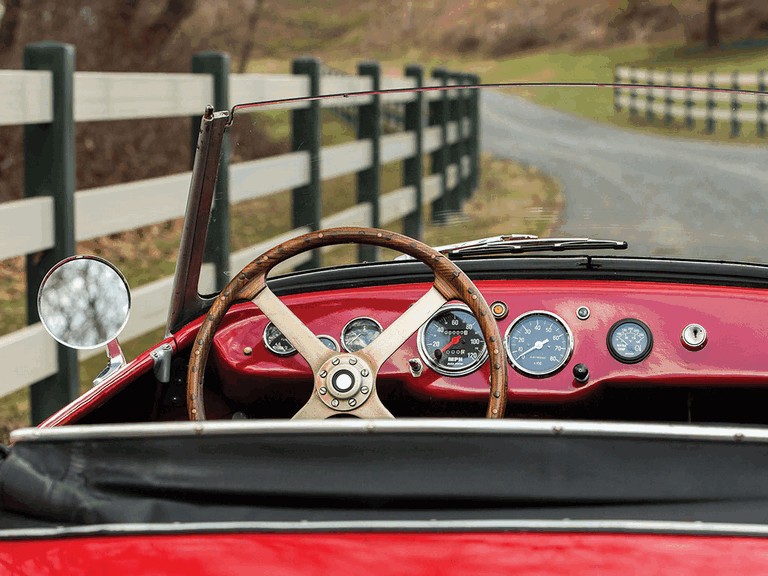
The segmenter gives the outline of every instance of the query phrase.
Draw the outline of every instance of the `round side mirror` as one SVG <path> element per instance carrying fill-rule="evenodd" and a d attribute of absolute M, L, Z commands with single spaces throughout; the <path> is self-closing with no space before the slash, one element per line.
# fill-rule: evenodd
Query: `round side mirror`
<path fill-rule="evenodd" d="M 61 261 L 49 271 L 43 280 L 38 295 L 38 312 L 43 325 L 55 340 L 67 346 L 77 349 L 93 349 L 104 345 L 115 339 L 127 323 L 130 307 L 130 291 L 126 280 L 116 267 L 107 261 L 94 256 L 76 256 Z"/>

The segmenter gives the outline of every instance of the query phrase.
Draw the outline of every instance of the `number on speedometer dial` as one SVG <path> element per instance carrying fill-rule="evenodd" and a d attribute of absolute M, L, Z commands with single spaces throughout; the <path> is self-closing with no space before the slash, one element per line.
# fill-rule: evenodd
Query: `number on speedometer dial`
<path fill-rule="evenodd" d="M 485 341 L 476 319 L 466 306 L 458 305 L 450 305 L 441 309 L 422 326 L 418 334 L 418 345 L 421 356 L 432 369 L 441 374 L 454 376 L 465 375 L 477 369 L 487 359 L 487 351 Z"/>
<path fill-rule="evenodd" d="M 546 376 L 557 372 L 566 364 L 570 357 L 573 349 L 573 340 L 570 330 L 565 322 L 554 314 L 542 311 L 533 311 L 518 317 L 510 326 L 505 337 L 505 345 L 508 358 L 516 370 L 527 376 L 538 377 Z"/>

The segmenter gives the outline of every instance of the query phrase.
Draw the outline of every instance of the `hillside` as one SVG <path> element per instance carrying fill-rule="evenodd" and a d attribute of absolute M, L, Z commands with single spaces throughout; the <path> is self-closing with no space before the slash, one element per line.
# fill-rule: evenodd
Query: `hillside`
<path fill-rule="evenodd" d="M 426 62 L 432 65 L 447 62 L 466 67 L 479 60 L 500 62 L 536 52 L 599 51 L 613 46 L 662 43 L 683 46 L 701 42 L 706 30 L 705 0 L 437 0 L 325 0 L 317 3 L 304 0 L 162 0 L 106 0 L 98 3 L 87 0 L 0 0 L 0 69 L 22 68 L 24 45 L 41 40 L 56 40 L 76 45 L 78 70 L 189 72 L 192 53 L 213 48 L 231 53 L 235 72 L 243 61 L 251 71 L 287 70 L 291 58 L 304 54 L 316 55 L 331 63 L 342 62 L 349 68 L 359 59 L 374 58 L 398 62 L 405 60 Z M 80 189 L 181 171 L 189 168 L 189 121 L 172 119 L 104 124 L 94 123 L 77 125 L 78 185 Z M 721 37 L 724 43 L 768 40 L 768 3 L 764 0 L 718 0 Z M 0 201 L 19 198 L 22 192 L 21 128 L 9 127 L 0 132 Z M 266 152 L 274 148 L 266 142 Z"/>

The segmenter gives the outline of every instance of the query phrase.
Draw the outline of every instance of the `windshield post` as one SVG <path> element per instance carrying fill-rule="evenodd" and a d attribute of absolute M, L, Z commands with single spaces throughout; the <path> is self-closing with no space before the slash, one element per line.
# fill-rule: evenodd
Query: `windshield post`
<path fill-rule="evenodd" d="M 204 309 L 212 299 L 200 297 L 198 289 L 205 246 L 207 230 L 217 178 L 224 137 L 230 117 L 229 111 L 213 112 L 213 108 L 209 106 L 201 120 L 184 223 L 173 284 L 171 304 L 167 321 L 166 334 L 170 335 L 182 325 Z"/>

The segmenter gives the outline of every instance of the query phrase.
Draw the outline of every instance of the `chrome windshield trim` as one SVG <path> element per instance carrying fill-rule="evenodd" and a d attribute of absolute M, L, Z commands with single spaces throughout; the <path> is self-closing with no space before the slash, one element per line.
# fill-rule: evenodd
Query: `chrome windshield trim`
<path fill-rule="evenodd" d="M 478 419 L 422 419 L 368 420 L 336 419 L 320 421 L 257 420 L 122 424 L 76 425 L 51 428 L 22 428 L 11 433 L 11 443 L 67 441 L 86 439 L 99 439 L 108 440 L 121 438 L 207 436 L 217 436 L 247 434 L 257 435 L 290 434 L 348 434 L 352 433 L 367 434 L 375 433 L 398 434 L 481 434 L 554 435 L 562 437 L 602 437 L 708 441 L 768 443 L 768 427 L 708 426 L 681 424 L 658 424 L 572 421 L 566 420 L 543 420 L 531 421 Z"/>
<path fill-rule="evenodd" d="M 86 526 L 12 529 L 0 530 L 0 540 L 43 538 L 62 538 L 135 534 L 234 533 L 307 533 L 412 532 L 525 532 L 650 534 L 701 535 L 724 535 L 750 537 L 768 537 L 768 525 L 731 523 L 639 520 L 539 520 L 535 519 L 499 520 L 464 519 L 460 520 L 392 520 L 233 522 L 101 524 Z"/>
<path fill-rule="evenodd" d="M 211 305 L 213 299 L 202 297 L 198 291 L 208 226 L 218 174 L 219 160 L 226 131 L 230 118 L 229 111 L 215 112 L 209 106 L 201 121 L 185 214 L 185 218 L 173 282 L 172 294 L 166 327 L 166 337 L 175 332 L 183 325 Z"/>

